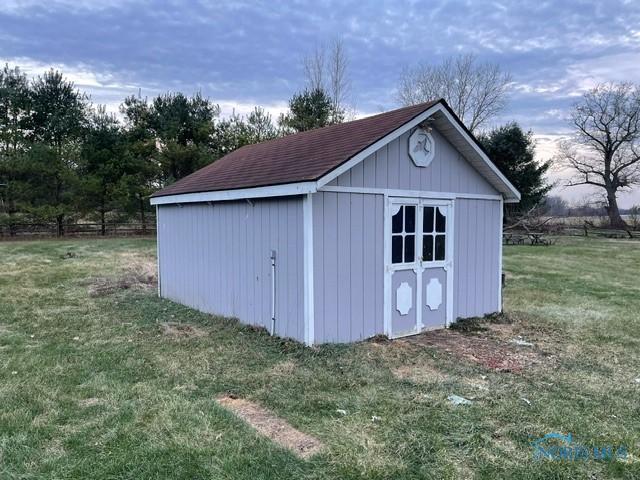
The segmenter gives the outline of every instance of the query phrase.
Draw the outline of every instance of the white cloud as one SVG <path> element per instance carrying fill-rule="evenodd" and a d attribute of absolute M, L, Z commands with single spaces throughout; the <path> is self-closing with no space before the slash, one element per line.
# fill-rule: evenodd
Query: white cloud
<path fill-rule="evenodd" d="M 34 78 L 51 69 L 57 70 L 63 73 L 66 79 L 73 82 L 76 88 L 90 95 L 92 102 L 106 106 L 107 111 L 117 113 L 120 104 L 126 96 L 139 93 L 139 89 L 143 90 L 143 95 L 151 95 L 156 93 L 155 89 L 142 85 L 129 84 L 119 81 L 113 73 L 104 71 L 100 73 L 95 72 L 87 65 L 80 63 L 73 65 L 56 62 L 51 64 L 25 57 L 15 57 L 13 58 L 0 58 L 1 65 L 8 62 L 9 66 L 17 65 L 29 78 Z"/>
<path fill-rule="evenodd" d="M 593 87 L 599 83 L 613 81 L 617 82 L 626 81 L 634 81 L 640 78 L 640 50 L 606 55 L 577 62 L 570 65 L 567 69 L 567 82 L 577 85 L 575 90 L 580 92 Z"/>
<path fill-rule="evenodd" d="M 142 3 L 142 0 L 4 0 L 2 4 L 3 12 L 14 15 L 22 15 L 31 14 L 34 9 L 40 8 L 46 11 L 65 10 L 77 12 L 84 11 L 102 11 L 114 8 L 120 8 L 129 5 Z"/>
<path fill-rule="evenodd" d="M 67 80 L 72 81 L 78 89 L 90 95 L 92 102 L 96 104 L 105 105 L 107 111 L 118 114 L 120 105 L 126 96 L 140 94 L 144 97 L 152 97 L 164 92 L 154 85 L 134 84 L 120 81 L 114 73 L 105 71 L 98 73 L 86 65 L 82 64 L 71 65 L 62 63 L 47 63 L 24 57 L 16 57 L 12 58 L 0 58 L 0 64 L 8 63 L 10 66 L 17 65 L 28 77 L 33 78 L 51 69 L 59 70 L 63 73 Z M 272 115 L 273 121 L 277 120 L 279 115 L 287 111 L 288 107 L 287 102 L 272 102 L 260 105 L 259 103 L 245 100 L 233 99 L 226 99 L 218 100 L 213 98 L 211 99 L 221 107 L 221 117 L 225 118 L 231 116 L 234 112 L 239 115 L 246 116 L 257 106 L 261 106 L 267 112 Z M 224 85 L 219 88 L 213 84 L 208 84 L 207 89 L 215 91 L 224 91 Z M 199 90 L 189 87 L 185 87 L 184 92 Z"/>
<path fill-rule="evenodd" d="M 214 100 L 221 107 L 221 117 L 227 118 L 233 114 L 245 116 L 252 112 L 256 106 L 262 107 L 265 111 L 271 115 L 275 123 L 280 114 L 285 112 L 288 110 L 288 106 L 286 102 L 278 102 L 259 105 L 256 103 L 237 100 L 219 100 L 221 101 Z"/>
<path fill-rule="evenodd" d="M 518 81 L 513 83 L 513 88 L 517 93 L 541 95 L 550 98 L 562 98 L 577 97 L 601 83 L 612 82 L 637 81 L 640 77 L 640 50 L 609 54 L 573 62 L 563 69 L 559 68 L 553 71 L 545 70 L 541 71 L 540 78 L 530 77 L 525 81 Z"/>

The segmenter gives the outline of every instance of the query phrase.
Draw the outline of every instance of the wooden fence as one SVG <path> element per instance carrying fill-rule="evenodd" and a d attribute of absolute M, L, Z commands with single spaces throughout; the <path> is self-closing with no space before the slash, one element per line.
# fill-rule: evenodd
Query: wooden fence
<path fill-rule="evenodd" d="M 40 238 L 53 237 L 57 237 L 57 225 L 54 223 L 18 223 L 11 225 L 0 225 L 0 239 Z M 156 232 L 155 220 L 151 219 L 149 223 L 144 226 L 140 223 L 118 223 L 110 222 L 105 225 L 105 236 L 142 236 L 147 235 L 154 236 Z M 64 225 L 64 237 L 97 237 L 102 236 L 102 224 L 98 223 L 72 223 Z"/>
<path fill-rule="evenodd" d="M 510 235 L 518 240 L 521 237 L 529 237 L 530 235 L 547 236 L 576 236 L 627 239 L 640 239 L 640 230 L 631 228 L 627 229 L 614 229 L 606 227 L 599 227 L 590 222 L 586 221 L 581 225 L 557 224 L 548 223 L 543 225 L 528 226 L 520 225 L 511 227 L 506 225 L 504 230 L 506 235 Z M 505 240 L 509 243 L 509 237 Z"/>

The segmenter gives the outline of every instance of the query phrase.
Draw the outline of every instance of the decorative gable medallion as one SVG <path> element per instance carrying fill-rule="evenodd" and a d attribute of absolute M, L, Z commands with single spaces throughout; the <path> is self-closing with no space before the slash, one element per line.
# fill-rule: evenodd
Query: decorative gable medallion
<path fill-rule="evenodd" d="M 416 166 L 421 167 L 428 167 L 433 160 L 435 153 L 435 145 L 433 137 L 430 132 L 422 128 L 418 128 L 409 136 L 409 155 Z"/>

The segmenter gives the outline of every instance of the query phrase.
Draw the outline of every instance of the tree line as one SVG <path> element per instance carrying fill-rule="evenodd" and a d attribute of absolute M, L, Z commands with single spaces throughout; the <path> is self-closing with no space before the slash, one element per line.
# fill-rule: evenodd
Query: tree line
<path fill-rule="evenodd" d="M 275 119 L 259 106 L 246 116 L 234 114 L 222 119 L 219 105 L 197 93 L 191 96 L 171 91 L 150 99 L 132 95 L 124 99 L 117 115 L 107 112 L 104 106 L 95 105 L 58 71 L 51 70 L 31 80 L 17 67 L 5 66 L 0 72 L 0 224 L 6 224 L 13 233 L 17 224 L 55 222 L 58 235 L 64 235 L 65 225 L 80 220 L 99 221 L 105 234 L 107 222 L 135 219 L 145 228 L 152 213 L 148 198 L 150 194 L 242 146 L 351 119 L 355 113 L 350 101 L 349 62 L 341 40 L 319 47 L 304 59 L 305 88 L 290 98 L 288 111 Z M 511 76 L 494 63 L 481 63 L 473 55 L 459 55 L 436 65 L 420 65 L 402 73 L 397 90 L 397 102 L 406 105 L 443 97 L 481 143 L 492 160 L 522 194 L 521 204 L 507 207 L 507 217 L 543 204 L 551 187 L 546 176 L 553 162 L 569 167 L 579 175 L 573 182 L 600 186 L 606 191 L 606 204 L 612 225 L 622 225 L 616 201 L 616 193 L 639 182 L 640 99 L 637 88 L 628 84 L 598 86 L 573 107 L 571 120 L 578 133 L 561 147 L 561 155 L 552 162 L 537 162 L 533 132 L 526 132 L 515 122 L 492 128 L 488 127 L 506 107 Z"/>
<path fill-rule="evenodd" d="M 109 221 L 120 222 L 135 219 L 145 229 L 152 213 L 148 198 L 155 191 L 187 175 L 242 146 L 345 121 L 354 115 L 349 101 L 351 84 L 348 73 L 348 61 L 342 42 L 337 41 L 321 46 L 303 60 L 306 88 L 290 97 L 288 111 L 275 120 L 264 109 L 257 107 L 246 116 L 234 115 L 221 119 L 219 106 L 200 94 L 165 93 L 150 99 L 134 96 L 125 98 L 119 108 L 119 116 L 107 112 L 104 106 L 95 105 L 58 71 L 50 70 L 30 81 L 18 67 L 10 68 L 7 64 L 0 73 L 0 221 L 13 232 L 19 223 L 55 223 L 58 235 L 65 235 L 65 225 L 81 220 L 98 222 L 104 235 Z M 480 140 L 496 163 L 524 194 L 523 205 L 536 204 L 548 189 L 541 179 L 548 166 L 535 164 L 532 132 L 524 133 L 517 124 L 512 123 L 480 135 Z M 447 98 L 461 116 L 472 115 L 475 130 L 497 112 L 497 103 L 485 97 L 480 103 L 460 89 L 458 96 L 469 96 L 466 102 Z M 475 68 L 470 57 L 465 60 L 469 75 L 479 75 L 489 81 L 482 67 Z M 422 95 L 442 95 L 448 92 L 444 91 L 422 92 Z M 494 110 L 488 112 L 486 104 L 494 104 Z M 494 80 L 504 81 L 504 77 L 498 76 Z M 450 80 L 441 75 L 441 82 Z"/>
<path fill-rule="evenodd" d="M 132 95 L 124 99 L 117 115 L 107 112 L 104 106 L 92 104 L 88 95 L 80 91 L 58 71 L 50 70 L 30 81 L 20 68 L 6 65 L 0 72 L 0 220 L 13 234 L 19 223 L 56 223 L 57 235 L 64 235 L 66 224 L 82 219 L 100 222 L 103 235 L 109 221 L 138 220 L 145 230 L 152 212 L 148 199 L 150 194 L 242 146 L 301 131 L 343 121 L 344 115 L 341 104 L 319 87 L 295 94 L 289 103 L 290 109 L 276 120 L 262 108 L 256 107 L 246 116 L 234 114 L 227 118 L 220 118 L 220 106 L 198 93 L 191 96 L 169 92 L 150 99 Z"/>

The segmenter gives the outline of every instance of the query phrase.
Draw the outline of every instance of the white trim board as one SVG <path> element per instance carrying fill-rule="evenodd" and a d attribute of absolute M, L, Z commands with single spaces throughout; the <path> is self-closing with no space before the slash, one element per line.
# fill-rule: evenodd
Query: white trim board
<path fill-rule="evenodd" d="M 304 337 L 306 346 L 312 346 L 315 340 L 314 309 L 314 259 L 313 236 L 313 211 L 312 194 L 308 193 L 303 198 L 303 262 L 304 314 Z"/>
<path fill-rule="evenodd" d="M 498 260 L 498 302 L 497 306 L 498 312 L 503 312 L 502 291 L 503 256 L 503 231 L 504 213 L 504 209 L 503 202 L 500 202 L 499 222 L 498 235 L 498 243 L 499 247 Z"/>
<path fill-rule="evenodd" d="M 156 213 L 156 253 L 157 259 L 156 263 L 157 267 L 157 294 L 160 299 L 162 296 L 161 284 L 162 284 L 161 280 L 160 257 L 160 209 L 157 204 L 155 207 Z"/>
<path fill-rule="evenodd" d="M 154 205 L 188 203 L 233 200 L 252 198 L 259 198 L 298 195 L 317 192 L 316 182 L 299 182 L 289 184 L 241 189 L 182 194 L 153 197 L 149 201 Z"/>
<path fill-rule="evenodd" d="M 491 195 L 483 194 L 461 193 L 437 192 L 414 190 L 391 189 L 377 188 L 357 187 L 335 186 L 328 186 L 328 185 L 318 189 L 318 191 L 345 193 L 356 193 L 365 194 L 384 195 L 394 197 L 419 198 L 440 199 L 445 200 L 464 199 L 487 200 L 499 201 L 503 200 L 501 195 Z"/>
<path fill-rule="evenodd" d="M 455 258 L 455 218 L 456 204 L 455 200 L 451 200 L 447 218 L 446 220 L 447 248 L 450 255 L 448 261 L 448 269 L 445 269 L 447 274 L 446 293 L 446 313 L 445 328 L 448 328 L 454 321 L 454 290 L 455 286 L 454 281 L 454 276 L 456 271 Z"/>
<path fill-rule="evenodd" d="M 383 326 L 384 334 L 391 339 L 391 310 L 392 306 L 391 291 L 391 275 L 388 267 L 391 263 L 391 248 L 390 243 L 387 239 L 391 234 L 391 216 L 389 211 L 390 207 L 390 200 L 389 196 L 385 194 L 383 204 L 383 228 L 384 232 L 383 245 L 383 266 L 384 270 L 383 277 Z"/>

